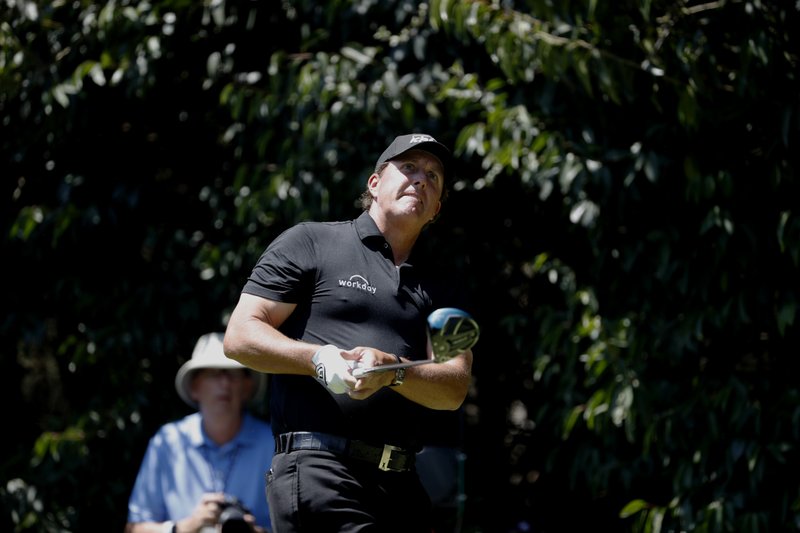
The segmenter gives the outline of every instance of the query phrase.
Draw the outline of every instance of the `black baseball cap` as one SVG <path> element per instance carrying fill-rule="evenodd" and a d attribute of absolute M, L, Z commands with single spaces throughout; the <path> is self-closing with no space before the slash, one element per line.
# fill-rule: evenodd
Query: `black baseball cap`
<path fill-rule="evenodd" d="M 442 164 L 446 180 L 451 177 L 452 165 L 451 152 L 446 146 L 439 142 L 433 137 L 429 135 L 421 133 L 413 133 L 397 136 L 393 141 L 380 156 L 376 164 L 376 169 L 384 163 L 393 159 L 405 152 L 412 149 L 418 149 L 426 151 L 432 154 L 438 158 Z"/>

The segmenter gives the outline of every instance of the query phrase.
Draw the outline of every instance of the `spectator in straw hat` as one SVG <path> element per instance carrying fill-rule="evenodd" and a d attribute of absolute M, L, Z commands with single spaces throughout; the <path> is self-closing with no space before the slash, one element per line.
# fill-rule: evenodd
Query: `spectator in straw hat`
<path fill-rule="evenodd" d="M 257 373 L 224 356 L 222 345 L 223 333 L 208 333 L 198 340 L 191 359 L 178 370 L 175 381 L 176 390 L 181 399 L 197 411 L 182 419 L 164 424 L 150 440 L 129 500 L 126 533 L 167 532 L 189 533 L 217 530 L 216 525 L 227 521 L 240 523 L 241 514 L 253 532 L 268 532 L 270 527 L 264 492 L 264 476 L 269 468 L 273 453 L 273 438 L 270 425 L 251 414 L 247 408 L 254 400 L 263 397 L 264 375 Z"/>

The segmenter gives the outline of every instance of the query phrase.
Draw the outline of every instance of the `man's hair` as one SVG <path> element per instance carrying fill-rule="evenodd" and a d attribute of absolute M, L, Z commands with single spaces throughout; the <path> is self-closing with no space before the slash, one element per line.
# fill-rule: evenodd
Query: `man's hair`
<path fill-rule="evenodd" d="M 359 198 L 363 211 L 369 211 L 373 201 L 368 185 L 365 190 L 361 194 Z M 448 196 L 448 191 L 447 180 L 444 181 L 440 200 L 443 206 Z M 388 162 L 384 162 L 375 169 L 375 173 L 381 176 L 383 172 L 388 165 Z M 438 218 L 438 214 L 434 219 L 434 222 Z"/>

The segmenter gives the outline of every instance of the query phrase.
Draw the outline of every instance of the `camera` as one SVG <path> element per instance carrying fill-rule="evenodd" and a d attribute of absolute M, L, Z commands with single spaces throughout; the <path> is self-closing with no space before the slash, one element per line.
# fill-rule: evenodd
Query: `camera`
<path fill-rule="evenodd" d="M 253 529 L 249 523 L 245 521 L 244 516 L 251 513 L 235 496 L 226 495 L 224 499 L 219 505 L 221 512 L 218 521 L 221 527 L 221 533 L 252 533 Z"/>

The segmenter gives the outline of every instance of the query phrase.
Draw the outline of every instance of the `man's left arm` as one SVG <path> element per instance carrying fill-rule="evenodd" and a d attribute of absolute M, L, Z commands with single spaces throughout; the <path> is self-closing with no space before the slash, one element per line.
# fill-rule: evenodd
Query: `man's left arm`
<path fill-rule="evenodd" d="M 471 383 L 472 351 L 469 349 L 443 363 L 431 363 L 413 366 L 406 368 L 403 384 L 391 387 L 396 375 L 394 370 L 369 373 L 358 379 L 354 389 L 348 395 L 354 399 L 366 399 L 383 387 L 389 386 L 398 393 L 420 405 L 437 410 L 457 410 L 465 399 Z M 376 366 L 398 362 L 396 356 L 374 349 L 363 347 L 358 347 L 348 352 L 369 363 L 365 366 Z M 405 359 L 400 362 L 410 362 Z"/>

